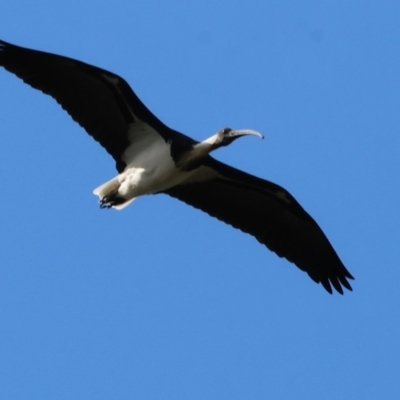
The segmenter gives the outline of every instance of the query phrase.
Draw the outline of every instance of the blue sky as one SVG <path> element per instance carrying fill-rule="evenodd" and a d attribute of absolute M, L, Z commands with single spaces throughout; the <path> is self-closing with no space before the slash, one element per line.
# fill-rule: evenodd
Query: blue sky
<path fill-rule="evenodd" d="M 0 7 L 1 23 L 0 38 L 12 43 L 74 57 L 122 75 L 152 111 L 168 125 L 201 141 L 224 126 L 258 129 L 266 139 L 245 138 L 214 154 L 218 159 L 286 187 L 320 224 L 355 279 L 352 293 L 330 296 L 296 267 L 272 253 L 252 238 L 165 195 L 142 197 L 122 212 L 100 210 L 91 190 L 115 175 L 113 160 L 51 99 L 27 86 L 4 70 L 0 71 L 0 182 L 3 192 L 0 213 L 0 398 L 5 399 L 370 399 L 397 399 L 400 395 L 399 251 L 400 151 L 399 75 L 400 3 L 393 1 L 212 1 L 14 1 Z"/>

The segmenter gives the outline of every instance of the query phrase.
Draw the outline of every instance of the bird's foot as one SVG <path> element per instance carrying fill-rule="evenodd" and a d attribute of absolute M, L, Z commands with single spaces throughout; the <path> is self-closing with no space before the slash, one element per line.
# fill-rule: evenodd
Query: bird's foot
<path fill-rule="evenodd" d="M 99 200 L 99 204 L 101 209 L 108 209 L 114 206 L 116 206 L 122 204 L 126 202 L 126 199 L 120 196 L 118 190 L 114 190 Z"/>

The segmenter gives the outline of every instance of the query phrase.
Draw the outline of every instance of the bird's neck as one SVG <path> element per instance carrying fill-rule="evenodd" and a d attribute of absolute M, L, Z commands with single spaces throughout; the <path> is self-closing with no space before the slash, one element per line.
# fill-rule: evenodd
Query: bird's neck
<path fill-rule="evenodd" d="M 178 166 L 183 169 L 191 169 L 195 166 L 198 166 L 201 162 L 202 159 L 206 157 L 209 153 L 219 147 L 219 140 L 218 133 L 205 140 L 201 142 L 196 144 L 188 151 L 183 154 L 177 163 Z"/>

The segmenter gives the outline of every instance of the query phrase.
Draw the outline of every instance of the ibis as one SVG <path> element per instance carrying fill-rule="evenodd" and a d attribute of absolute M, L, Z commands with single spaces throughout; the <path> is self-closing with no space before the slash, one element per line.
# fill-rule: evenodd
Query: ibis
<path fill-rule="evenodd" d="M 17 46 L 0 40 L 0 65 L 34 88 L 54 98 L 69 115 L 112 156 L 116 163 L 117 175 L 94 190 L 94 194 L 98 196 L 100 207 L 121 210 L 141 195 L 163 193 L 180 200 L 254 237 L 277 255 L 285 258 L 307 273 L 315 282 L 320 283 L 330 293 L 335 290 L 343 295 L 343 288 L 352 290 L 348 280 L 355 279 L 346 268 L 320 227 L 288 191 L 274 183 L 254 176 L 216 160 L 210 153 L 245 136 L 254 135 L 262 138 L 261 134 L 253 130 L 224 128 L 206 140 L 199 142 L 165 125 L 145 106 L 123 78 L 108 71 L 71 58 Z"/>

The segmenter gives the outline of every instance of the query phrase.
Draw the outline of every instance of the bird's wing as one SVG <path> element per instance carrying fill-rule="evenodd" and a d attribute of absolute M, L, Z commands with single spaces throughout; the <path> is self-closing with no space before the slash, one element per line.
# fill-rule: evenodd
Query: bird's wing
<path fill-rule="evenodd" d="M 309 275 L 316 283 L 321 283 L 328 292 L 332 293 L 331 284 L 339 293 L 343 294 L 342 286 L 352 290 L 347 279 L 354 279 L 343 264 L 325 235 L 313 218 L 304 210 L 291 194 L 281 187 L 273 183 L 248 174 L 208 157 L 199 172 L 210 169 L 214 171 L 213 179 L 178 185 L 164 192 L 229 224 L 238 229 L 250 234 L 278 255 L 292 262 Z"/>
<path fill-rule="evenodd" d="M 23 48 L 0 40 L 0 65 L 23 80 L 27 84 L 53 97 L 72 118 L 86 130 L 88 134 L 98 141 L 117 162 L 117 168 L 120 172 L 125 166 L 121 157 L 125 150 L 132 142 L 134 134 L 132 124 L 139 121 L 148 125 L 161 136 L 171 130 L 154 116 L 139 99 L 124 79 L 110 72 L 73 59 L 49 53 Z M 162 137 L 166 142 L 170 137 Z M 140 134 L 144 134 L 142 128 Z"/>

